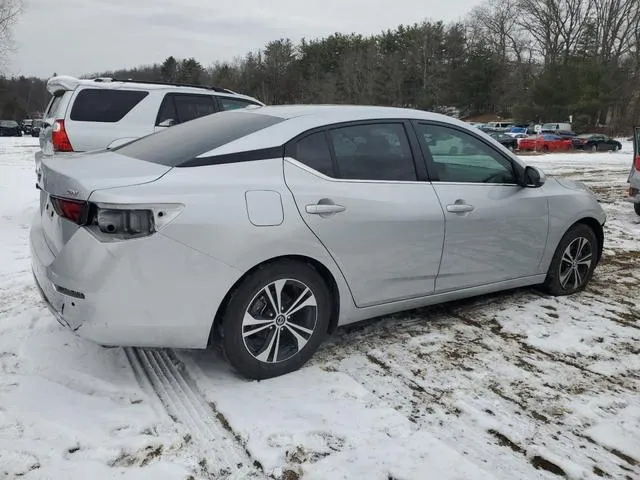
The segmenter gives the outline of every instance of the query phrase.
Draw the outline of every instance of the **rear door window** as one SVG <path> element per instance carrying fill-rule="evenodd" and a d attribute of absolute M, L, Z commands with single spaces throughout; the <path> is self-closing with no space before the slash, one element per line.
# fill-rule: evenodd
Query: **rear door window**
<path fill-rule="evenodd" d="M 331 177 L 335 176 L 332 159 L 329 146 L 326 140 L 325 132 L 321 131 L 312 134 L 298 141 L 295 148 L 294 158 L 300 162 L 319 172 Z"/>
<path fill-rule="evenodd" d="M 403 124 L 399 123 L 378 123 L 342 127 L 330 130 L 329 135 L 335 154 L 339 177 L 343 179 L 397 181 L 417 181 L 417 176 L 410 146 Z"/>
<path fill-rule="evenodd" d="M 209 95 L 187 94 L 181 94 L 169 93 L 164 98 L 157 117 L 156 126 L 162 126 L 166 127 L 181 123 L 184 123 L 216 112 L 217 108 L 213 96 Z"/>
<path fill-rule="evenodd" d="M 138 90 L 120 90 L 98 89 L 84 89 L 78 93 L 74 102 L 71 112 L 70 117 L 72 121 L 96 122 L 114 123 L 119 121 L 147 96 L 149 92 Z"/>
<path fill-rule="evenodd" d="M 175 106 L 179 121 L 181 123 L 187 122 L 216 112 L 216 107 L 213 97 L 208 95 L 195 95 L 179 94 L 174 96 Z"/>

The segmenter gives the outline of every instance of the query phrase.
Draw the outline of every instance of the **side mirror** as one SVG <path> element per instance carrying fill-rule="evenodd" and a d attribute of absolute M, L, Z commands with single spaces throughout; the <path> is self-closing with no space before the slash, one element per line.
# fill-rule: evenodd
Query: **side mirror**
<path fill-rule="evenodd" d="M 524 184 L 523 186 L 531 188 L 538 188 L 544 185 L 546 181 L 546 176 L 542 171 L 535 167 L 531 166 L 526 166 L 524 173 Z"/>

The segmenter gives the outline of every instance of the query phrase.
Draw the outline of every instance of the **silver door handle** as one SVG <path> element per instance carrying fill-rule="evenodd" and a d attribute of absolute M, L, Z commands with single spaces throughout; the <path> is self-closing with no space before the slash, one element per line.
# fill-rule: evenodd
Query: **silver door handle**
<path fill-rule="evenodd" d="M 446 208 L 448 212 L 453 213 L 465 213 L 472 212 L 475 208 L 474 206 L 467 204 L 453 204 L 451 205 L 447 205 L 447 207 Z"/>
<path fill-rule="evenodd" d="M 321 215 L 332 214 L 342 212 L 346 210 L 345 206 L 334 204 L 313 204 L 311 205 L 306 205 L 305 209 L 308 214 L 316 214 Z"/>

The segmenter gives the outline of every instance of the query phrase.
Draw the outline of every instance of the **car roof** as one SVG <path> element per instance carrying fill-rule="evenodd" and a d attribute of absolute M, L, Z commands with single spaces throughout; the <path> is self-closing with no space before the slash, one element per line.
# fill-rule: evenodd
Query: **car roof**
<path fill-rule="evenodd" d="M 132 89 L 136 89 L 148 91 L 159 90 L 202 94 L 204 91 L 217 96 L 225 96 L 231 98 L 240 98 L 257 102 L 261 104 L 263 103 L 252 97 L 229 90 L 224 88 L 182 84 L 167 83 L 148 81 L 126 80 L 106 78 L 79 79 L 75 77 L 61 75 L 50 78 L 47 82 L 47 90 L 52 94 L 59 91 L 72 91 L 80 87 L 87 87 L 103 89 L 119 89 L 123 88 Z"/>
<path fill-rule="evenodd" d="M 252 114 L 265 115 L 279 118 L 283 121 L 238 139 L 199 155 L 201 157 L 226 154 L 257 149 L 270 148 L 282 145 L 299 135 L 311 130 L 345 122 L 410 119 L 443 122 L 449 125 L 458 126 L 467 131 L 477 130 L 463 121 L 437 113 L 405 108 L 373 106 L 337 105 L 289 105 L 287 106 L 252 106 L 242 109 L 219 113 L 211 116 L 226 115 L 245 115 Z"/>
<path fill-rule="evenodd" d="M 441 114 L 408 108 L 377 106 L 349 105 L 327 105 L 286 105 L 255 107 L 251 107 L 239 111 L 267 115 L 281 118 L 285 120 L 302 117 L 317 119 L 318 126 L 323 125 L 328 120 L 337 123 L 341 121 L 355 121 L 363 119 L 417 119 L 453 122 L 462 126 L 469 128 L 467 123 Z"/>

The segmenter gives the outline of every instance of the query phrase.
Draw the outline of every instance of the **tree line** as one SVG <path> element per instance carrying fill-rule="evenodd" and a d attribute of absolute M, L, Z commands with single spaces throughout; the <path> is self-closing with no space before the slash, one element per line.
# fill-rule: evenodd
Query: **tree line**
<path fill-rule="evenodd" d="M 113 72 L 101 72 L 91 75 L 221 86 L 256 97 L 268 104 L 307 103 L 370 104 L 400 106 L 436 111 L 463 117 L 489 116 L 535 122 L 565 121 L 572 117 L 575 130 L 587 130 L 605 126 L 611 132 L 627 133 L 631 124 L 640 124 L 640 2 L 636 0 L 486 0 L 462 21 L 449 23 L 428 20 L 412 25 L 404 25 L 370 36 L 337 33 L 321 39 L 304 39 L 296 43 L 287 38 L 271 41 L 261 49 L 230 61 L 214 63 L 207 68 L 194 58 L 184 59 L 168 58 L 161 63 Z M 0 86 L 0 114 L 5 106 L 4 93 L 15 85 L 14 103 L 24 110 L 30 108 L 25 93 L 25 79 L 4 79 Z"/>

